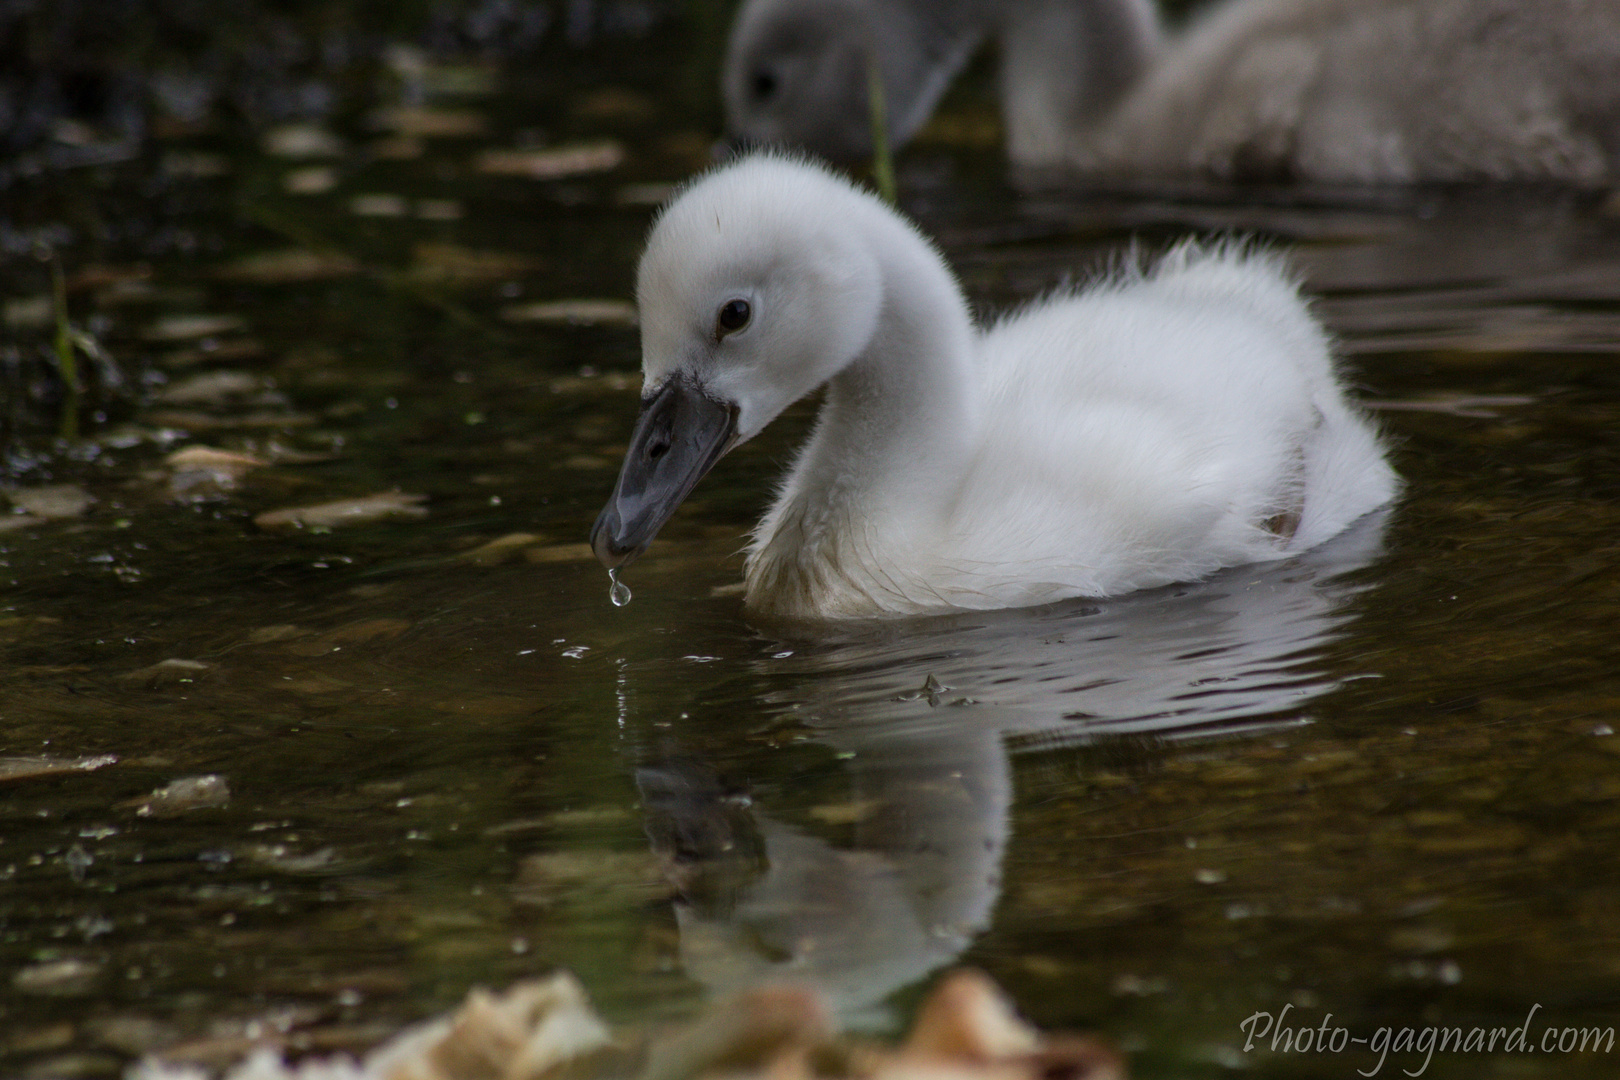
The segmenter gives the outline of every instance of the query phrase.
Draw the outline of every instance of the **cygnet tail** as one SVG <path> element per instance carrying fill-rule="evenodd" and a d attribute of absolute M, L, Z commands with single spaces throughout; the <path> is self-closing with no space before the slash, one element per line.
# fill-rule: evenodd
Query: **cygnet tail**
<path fill-rule="evenodd" d="M 1356 520 L 1393 500 L 1399 489 L 1399 480 L 1386 460 L 1375 425 L 1359 406 L 1347 399 L 1332 341 L 1301 300 L 1299 280 L 1282 257 L 1237 240 L 1208 244 L 1191 241 L 1178 244 L 1151 272 L 1160 283 L 1172 282 L 1178 291 L 1219 297 L 1225 303 L 1240 304 L 1274 328 L 1287 343 L 1287 353 L 1296 359 L 1321 422 L 1301 440 L 1305 501 L 1285 550 L 1300 552 L 1332 538 Z"/>
<path fill-rule="evenodd" d="M 1301 551 L 1332 538 L 1360 518 L 1393 500 L 1399 491 L 1398 477 L 1385 459 L 1374 425 L 1358 408 L 1343 401 L 1337 393 L 1323 410 L 1324 422 L 1318 436 L 1307 449 L 1305 461 L 1306 502 L 1290 550 Z"/>

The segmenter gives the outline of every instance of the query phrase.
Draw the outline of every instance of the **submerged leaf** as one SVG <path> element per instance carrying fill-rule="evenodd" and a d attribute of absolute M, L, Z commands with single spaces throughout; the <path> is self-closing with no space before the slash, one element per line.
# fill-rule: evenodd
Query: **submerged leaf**
<path fill-rule="evenodd" d="M 177 469 L 216 469 L 243 472 L 267 465 L 266 461 L 252 456 L 200 445 L 194 445 L 174 452 L 165 459 L 165 464 Z"/>
<path fill-rule="evenodd" d="M 610 324 L 635 325 L 638 318 L 636 306 L 628 301 L 609 299 L 568 299 L 512 305 L 502 309 L 501 318 L 513 322 L 558 322 L 576 324 Z"/>
<path fill-rule="evenodd" d="M 56 316 L 52 296 L 48 293 L 34 296 L 6 299 L 0 307 L 0 321 L 14 329 L 40 329 L 52 325 Z"/>
<path fill-rule="evenodd" d="M 404 196 L 384 193 L 357 194 L 350 201 L 350 212 L 357 216 L 374 217 L 405 217 L 408 211 L 408 201 Z"/>
<path fill-rule="evenodd" d="M 134 806 L 137 816 L 163 818 L 179 816 L 192 810 L 218 808 L 228 805 L 231 793 L 225 778 L 216 773 L 178 779 L 152 792 L 149 796 L 122 804 L 125 808 Z"/>
<path fill-rule="evenodd" d="M 0 782 L 16 781 L 83 771 L 91 771 L 116 763 L 119 759 L 114 755 L 95 756 L 66 759 L 41 756 L 27 757 L 0 757 Z"/>
<path fill-rule="evenodd" d="M 265 134 L 263 144 L 265 152 L 272 155 L 293 158 L 340 157 L 344 151 L 344 143 L 340 138 L 325 129 L 312 124 L 287 124 L 272 129 Z"/>
<path fill-rule="evenodd" d="M 217 404 L 228 398 L 261 392 L 267 388 L 269 382 L 263 377 L 240 371 L 220 370 L 199 373 L 170 383 L 155 395 L 154 399 L 165 404 L 180 405 Z"/>
<path fill-rule="evenodd" d="M 237 260 L 220 269 L 217 274 L 222 278 L 262 284 L 292 283 L 330 279 L 352 275 L 360 270 L 359 261 L 340 253 L 318 251 L 306 248 L 291 248 L 248 256 Z"/>
<path fill-rule="evenodd" d="M 460 553 L 456 560 L 479 566 L 497 566 L 513 560 L 526 553 L 526 549 L 540 543 L 543 539 L 539 534 L 523 533 L 513 533 L 498 538 L 473 549 Z"/>
<path fill-rule="evenodd" d="M 283 187 L 289 194 L 302 195 L 315 195 L 324 194 L 337 186 L 339 179 L 337 171 L 329 166 L 310 166 L 289 171 L 284 178 Z"/>
<path fill-rule="evenodd" d="M 263 467 L 269 463 L 256 457 L 194 444 L 171 454 L 164 460 L 174 471 L 169 484 L 171 497 L 199 500 L 218 496 L 234 488 L 241 478 L 254 469 Z"/>
<path fill-rule="evenodd" d="M 339 500 L 309 506 L 289 508 L 261 513 L 254 520 L 258 527 L 268 530 L 350 526 L 370 523 L 394 517 L 419 518 L 427 516 L 428 510 L 419 504 L 427 501 L 429 496 L 396 492 L 385 492 L 356 498 Z"/>
<path fill-rule="evenodd" d="M 536 564 L 594 560 L 596 556 L 588 543 L 578 543 L 524 548 L 524 557 L 528 562 Z"/>
<path fill-rule="evenodd" d="M 239 317 L 231 315 L 191 314 L 167 316 L 148 326 L 142 333 L 143 338 L 150 341 L 186 341 L 237 332 L 245 329 L 245 321 Z"/>
<path fill-rule="evenodd" d="M 144 418 L 151 424 L 194 432 L 206 431 L 303 427 L 315 423 L 315 418 L 304 414 L 257 411 L 233 416 L 224 416 L 188 410 L 153 411 Z"/>
<path fill-rule="evenodd" d="M 398 107 L 381 110 L 371 117 L 374 126 L 408 137 L 429 138 L 468 137 L 484 134 L 487 124 L 484 116 L 476 111 L 419 107 Z"/>
<path fill-rule="evenodd" d="M 610 170 L 619 166 L 626 157 L 623 145 L 608 139 L 600 142 L 537 150 L 494 150 L 484 153 L 478 160 L 477 169 L 486 174 L 526 177 L 530 179 L 547 180 Z"/>
<path fill-rule="evenodd" d="M 409 279 L 425 282 L 463 283 L 507 279 L 528 273 L 537 268 L 537 261 L 526 255 L 504 252 L 474 249 L 453 244 L 435 243 L 419 243 L 413 250 L 413 266 L 408 272 Z"/>
<path fill-rule="evenodd" d="M 18 993 L 58 997 L 82 996 L 90 991 L 102 972 L 101 964 L 75 958 L 67 958 L 39 963 L 19 969 L 12 978 L 12 985 Z"/>
<path fill-rule="evenodd" d="M 47 520 L 72 518 L 82 516 L 97 500 L 77 485 L 59 484 L 24 488 L 13 488 L 0 490 L 9 501 L 16 512 Z"/>
<path fill-rule="evenodd" d="M 213 669 L 213 665 L 200 661 L 178 658 L 169 658 L 152 665 L 125 673 L 119 677 L 122 681 L 132 683 L 144 683 L 149 689 L 158 689 L 169 684 L 195 682 Z"/>

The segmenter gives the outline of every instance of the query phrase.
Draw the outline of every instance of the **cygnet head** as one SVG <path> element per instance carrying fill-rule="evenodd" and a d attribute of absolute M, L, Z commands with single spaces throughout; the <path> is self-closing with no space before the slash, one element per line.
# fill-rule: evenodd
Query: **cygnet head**
<path fill-rule="evenodd" d="M 980 29 L 944 10 L 923 26 L 905 4 L 875 4 L 858 0 L 748 0 L 733 23 L 721 80 L 729 135 L 737 144 L 798 146 L 840 161 L 864 160 L 873 153 L 869 88 L 874 69 L 881 77 L 889 142 L 896 147 L 905 143 L 926 120 L 948 82 L 979 40 Z"/>
<path fill-rule="evenodd" d="M 758 433 L 788 405 L 815 389 L 861 354 L 874 334 L 884 297 L 878 260 L 869 246 L 873 218 L 892 216 L 881 204 L 825 170 L 783 156 L 763 155 L 742 159 L 708 174 L 681 192 L 657 219 L 638 269 L 637 296 L 641 323 L 644 380 L 641 410 L 615 490 L 592 530 L 592 550 L 609 568 L 624 565 L 640 554 L 698 481 L 728 449 Z"/>

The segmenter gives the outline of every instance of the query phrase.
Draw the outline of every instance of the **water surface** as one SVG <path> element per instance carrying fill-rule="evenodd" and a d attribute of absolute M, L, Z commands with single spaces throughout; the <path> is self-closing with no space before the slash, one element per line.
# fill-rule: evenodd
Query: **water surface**
<path fill-rule="evenodd" d="M 901 162 L 902 202 L 942 243 L 980 310 L 994 311 L 1184 233 L 1255 232 L 1288 250 L 1343 345 L 1358 394 L 1379 413 L 1408 489 L 1395 509 L 1305 558 L 1127 598 L 855 628 L 828 638 L 748 625 L 737 595 L 741 540 L 811 414 L 806 406 L 723 462 L 625 579 L 636 598 L 618 608 L 582 541 L 609 487 L 636 409 L 636 329 L 600 305 L 559 322 L 518 319 L 530 302 L 625 300 L 652 201 L 705 160 L 709 131 L 682 98 L 683 70 L 560 49 L 489 96 L 438 102 L 480 115 L 482 126 L 390 156 L 383 131 L 336 122 L 338 157 L 291 160 L 226 131 L 179 136 L 126 163 L 59 174 L 9 191 L 7 299 L 49 292 L 33 242 L 52 244 L 67 273 L 71 312 L 143 386 L 59 443 L 49 400 L 28 404 L 8 449 L 9 486 L 71 485 L 95 502 L 49 520 L 11 516 L 0 541 L 0 773 L 0 1070 L 23 1076 L 110 1076 L 147 1049 L 218 1066 L 267 1033 L 298 1049 L 359 1049 L 485 985 L 569 966 L 614 1020 L 687 1016 L 725 989 L 785 973 L 818 981 L 853 1021 L 882 1029 L 904 1016 L 931 972 L 954 962 L 985 967 L 1041 1025 L 1101 1029 L 1130 1049 L 1140 1076 L 1349 1076 L 1375 1057 L 1244 1052 L 1243 1018 L 1288 1007 L 1299 1024 L 1509 1026 L 1620 1024 L 1620 739 L 1615 738 L 1620 600 L 1620 222 L 1602 198 L 1549 192 L 1267 193 L 1245 205 L 1210 192 L 1095 192 L 1009 183 L 991 152 L 934 139 Z M 1615 1056 L 1436 1054 L 1429 1076 L 1612 1076 Z M 254 524 L 267 511 L 399 491 L 398 516 L 337 527 Z M 485 153 L 596 146 L 624 149 L 552 180 L 490 172 Z M 255 457 L 236 473 L 165 463 L 192 445 Z M 34 363 L 50 328 L 12 307 L 13 358 Z M 188 810 L 168 784 L 210 775 Z"/>

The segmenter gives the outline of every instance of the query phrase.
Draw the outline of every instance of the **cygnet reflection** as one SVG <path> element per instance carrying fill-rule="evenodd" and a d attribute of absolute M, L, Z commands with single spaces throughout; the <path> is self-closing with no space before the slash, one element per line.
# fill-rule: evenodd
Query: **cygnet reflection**
<path fill-rule="evenodd" d="M 999 869 L 1007 838 L 1010 784 L 1007 758 L 994 731 L 962 730 L 954 738 L 908 737 L 865 739 L 849 764 L 849 846 L 842 846 L 781 821 L 736 794 L 727 795 L 708 771 L 690 760 L 641 769 L 637 775 L 653 846 L 680 898 L 675 909 L 684 971 L 718 995 L 785 978 L 814 984 L 847 1022 L 861 1023 L 864 1011 L 898 989 L 955 960 L 988 924 L 999 892 Z"/>
<path fill-rule="evenodd" d="M 668 755 L 637 770 L 650 840 L 676 890 L 681 957 L 686 973 L 719 995 L 782 978 L 812 983 L 849 1022 L 860 1024 L 887 995 L 958 959 L 990 921 L 1000 890 L 1000 864 L 1010 833 L 1010 747 L 1031 750 L 1122 734 L 1173 739 L 1309 722 L 1300 707 L 1338 683 L 1320 669 L 1320 652 L 1349 619 L 1344 603 L 1362 587 L 1342 575 L 1369 564 L 1381 551 L 1384 520 L 1369 519 L 1335 541 L 1288 563 L 1240 568 L 1205 582 L 1084 605 L 882 625 L 832 642 L 800 643 L 760 665 L 759 675 L 785 687 L 763 695 L 766 710 L 785 714 L 838 752 L 848 774 L 848 820 L 839 843 L 782 821 L 804 807 L 760 805 L 694 758 Z"/>

